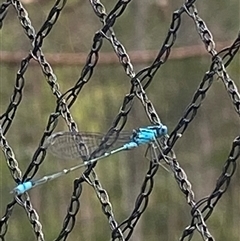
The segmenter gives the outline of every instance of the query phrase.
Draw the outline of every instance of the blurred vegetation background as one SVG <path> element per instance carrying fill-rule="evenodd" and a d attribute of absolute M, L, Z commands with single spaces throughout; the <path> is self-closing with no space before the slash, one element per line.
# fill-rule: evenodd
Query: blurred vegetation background
<path fill-rule="evenodd" d="M 175 147 L 178 159 L 193 186 L 197 200 L 211 193 L 231 148 L 232 141 L 239 133 L 239 120 L 223 84 L 219 79 L 215 81 L 196 117 Z M 209 69 L 211 58 L 208 54 L 196 56 L 172 57 L 167 63 L 161 67 L 147 91 L 149 98 L 153 103 L 161 119 L 171 132 L 184 112 L 205 72 Z M 123 97 L 129 92 L 130 82 L 121 65 L 115 62 L 107 64 L 101 63 L 101 53 L 100 61 L 90 81 L 85 85 L 71 111 L 80 130 L 106 133 L 121 105 Z M 7 139 L 14 151 L 22 172 L 26 169 L 41 138 L 49 115 L 55 109 L 56 101 L 52 95 L 39 66 L 30 64 L 25 76 L 24 96 L 12 126 L 7 135 Z M 189 225 L 191 218 L 190 210 L 171 173 L 161 168 L 155 179 L 155 186 L 147 208 L 136 228 L 131 240 L 178 240 L 184 228 Z M 166 37 L 173 11 L 181 7 L 182 1 L 150 0 L 138 0 L 130 3 L 124 14 L 118 20 L 114 27 L 116 34 L 128 51 L 151 50 L 157 52 Z M 139 192 L 148 164 L 144 156 L 145 146 L 136 150 L 116 155 L 98 163 L 96 170 L 104 188 L 108 191 L 116 219 L 119 223 L 129 215 L 133 208 L 136 197 Z M 43 50 L 45 54 L 70 53 L 88 53 L 91 47 L 93 35 L 101 26 L 88 1 L 70 0 L 66 5 L 52 31 L 44 41 Z M 67 209 L 73 187 L 72 182 L 80 173 L 74 173 L 32 190 L 29 193 L 34 206 L 39 214 L 46 240 L 53 240 L 60 231 Z M 219 241 L 238 241 L 240 236 L 240 172 L 238 168 L 226 193 L 221 199 L 207 223 L 211 233 Z M 200 17 L 204 19 L 213 35 L 217 50 L 222 43 L 231 42 L 236 38 L 239 30 L 240 10 L 239 0 L 219 1 L 196 1 Z M 89 186 L 85 185 L 81 199 L 81 206 L 76 225 L 67 240 L 105 240 L 110 238 L 109 226 L 94 192 Z M 0 33 L 0 51 L 6 51 L 13 55 L 19 51 L 22 60 L 32 47 L 19 23 L 14 8 L 10 7 Z M 11 96 L 20 62 L 6 62 L 1 59 L 0 76 L 0 106 L 1 114 L 5 112 Z M 10 222 L 6 240 L 35 240 L 25 212 L 19 206 L 15 206 Z M 174 48 L 181 47 L 198 46 L 204 48 L 193 22 L 190 18 L 184 15 Z M 54 64 L 53 69 L 58 79 L 61 91 L 66 92 L 77 80 L 84 65 L 76 63 L 63 65 Z M 23 3 L 36 30 L 40 28 L 55 1 L 37 0 L 24 0 Z M 15 185 L 8 170 L 3 153 L 0 153 L 0 212 L 3 217 L 6 205 L 13 199 L 9 192 Z M 65 162 L 48 154 L 37 175 L 38 177 L 75 165 L 77 161 Z M 144 110 L 140 103 L 136 100 L 125 129 L 128 130 L 149 124 Z M 227 69 L 240 90 L 240 59 L 239 54 Z M 140 60 L 133 63 L 136 72 L 149 64 Z M 103 1 L 108 12 L 115 5 L 115 1 Z M 106 41 L 101 52 L 109 52 L 113 50 Z M 68 130 L 64 123 L 60 121 L 56 130 Z M 192 240 L 203 240 L 197 233 Z"/>

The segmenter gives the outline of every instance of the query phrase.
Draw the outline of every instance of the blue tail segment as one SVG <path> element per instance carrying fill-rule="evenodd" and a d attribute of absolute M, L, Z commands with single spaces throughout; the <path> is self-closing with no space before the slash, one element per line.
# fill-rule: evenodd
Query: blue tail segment
<path fill-rule="evenodd" d="M 17 195 L 23 194 L 25 192 L 33 188 L 34 186 L 34 182 L 32 181 L 27 181 L 29 182 L 25 182 L 21 184 L 20 184 L 11 191 L 11 193 L 15 193 Z"/>
<path fill-rule="evenodd" d="M 77 165 L 68 169 L 64 169 L 63 171 L 55 173 L 34 181 L 28 181 L 21 184 L 14 188 L 12 192 L 16 195 L 20 195 L 36 186 L 40 185 L 64 175 L 68 173 L 94 163 L 101 159 L 105 158 L 113 154 L 117 153 L 121 151 L 134 149 L 141 145 L 149 144 L 155 142 L 157 138 L 167 135 L 168 130 L 165 125 L 155 125 L 151 126 L 143 127 L 133 130 L 132 135 L 126 139 L 125 144 L 118 148 L 108 152 L 105 152 L 104 155 L 86 161 L 82 164 Z M 81 153 L 78 147 L 77 137 L 81 137 L 88 147 L 88 142 L 94 143 L 99 135 L 89 133 L 81 134 L 82 133 L 73 134 L 69 132 L 59 132 L 50 136 L 47 140 L 44 147 L 49 149 L 53 154 L 59 157 L 68 158 L 81 158 L 85 154 Z M 89 147 L 96 149 L 98 146 L 93 145 Z M 102 140 L 102 136 L 98 139 Z M 125 139 L 120 137 L 121 140 Z"/>

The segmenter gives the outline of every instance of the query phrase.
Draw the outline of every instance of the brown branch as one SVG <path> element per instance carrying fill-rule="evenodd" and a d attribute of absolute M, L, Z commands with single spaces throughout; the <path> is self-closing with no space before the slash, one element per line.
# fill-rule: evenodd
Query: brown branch
<path fill-rule="evenodd" d="M 46 53 L 45 56 L 47 60 L 50 64 L 54 66 L 81 65 L 85 64 L 88 53 Z M 173 48 L 169 57 L 171 59 L 183 59 L 187 58 L 205 56 L 210 55 L 205 49 L 203 45 L 194 45 L 192 46 L 187 46 L 183 47 Z M 133 64 L 138 64 L 151 63 L 156 57 L 158 53 L 158 50 L 139 50 L 137 51 L 129 51 L 128 53 Z M 18 64 L 22 59 L 28 55 L 26 52 L 20 52 L 0 51 L 0 61 L 2 65 L 2 63 L 11 64 Z M 100 53 L 99 64 L 106 65 L 118 64 L 119 60 L 114 52 L 104 52 Z M 225 47 L 232 44 L 231 40 L 226 42 L 220 42 L 216 43 L 217 49 L 220 50 Z M 33 61 L 33 63 L 37 63 Z"/>

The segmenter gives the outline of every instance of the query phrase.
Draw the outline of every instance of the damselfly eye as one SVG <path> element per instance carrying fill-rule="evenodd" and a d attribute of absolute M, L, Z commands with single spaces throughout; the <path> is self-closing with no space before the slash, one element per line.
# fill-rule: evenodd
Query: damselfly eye
<path fill-rule="evenodd" d="M 163 125 L 162 126 L 160 132 L 161 137 L 162 136 L 167 134 L 168 132 L 167 126 Z"/>

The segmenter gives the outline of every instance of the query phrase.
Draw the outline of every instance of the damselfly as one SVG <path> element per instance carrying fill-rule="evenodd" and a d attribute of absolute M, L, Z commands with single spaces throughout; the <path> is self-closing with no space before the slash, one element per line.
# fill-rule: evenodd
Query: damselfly
<path fill-rule="evenodd" d="M 98 157 L 88 160 L 87 157 L 88 157 L 87 153 L 83 153 L 79 146 L 82 141 L 87 145 L 89 151 L 91 152 L 97 148 L 100 143 L 102 138 L 99 138 L 100 134 L 84 133 L 86 134 L 79 133 L 63 132 L 59 132 L 52 135 L 48 138 L 44 144 L 44 147 L 54 154 L 54 155 L 63 159 L 77 159 L 82 158 L 84 162 L 75 166 L 50 175 L 45 176 L 41 179 L 24 182 L 15 187 L 12 192 L 18 195 L 22 194 L 36 186 L 40 185 L 49 181 L 57 178 L 80 168 L 85 167 L 98 161 L 99 160 L 124 150 L 130 150 L 145 144 L 155 143 L 157 139 L 167 134 L 167 127 L 164 125 L 154 125 L 140 128 L 133 130 L 132 135 L 128 136 L 127 141 L 126 139 L 126 135 L 118 137 L 121 140 L 126 142 L 122 146 L 116 149 L 106 152 L 102 155 Z"/>

